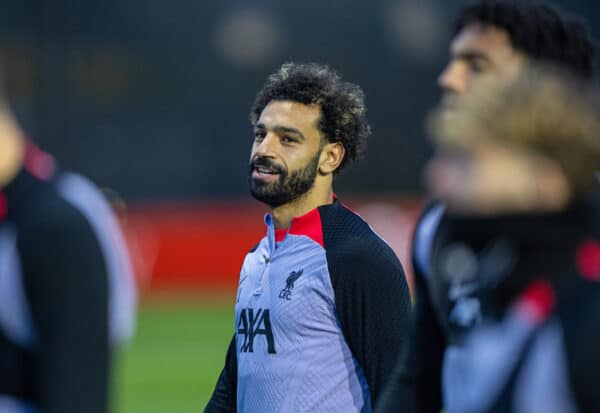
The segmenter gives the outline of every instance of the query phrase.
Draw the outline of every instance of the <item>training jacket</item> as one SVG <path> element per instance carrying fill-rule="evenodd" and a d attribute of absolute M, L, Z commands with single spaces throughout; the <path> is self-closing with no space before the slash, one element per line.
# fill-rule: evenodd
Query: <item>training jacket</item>
<path fill-rule="evenodd" d="M 109 409 L 110 345 L 129 337 L 133 330 L 135 315 L 135 291 L 130 263 L 124 241 L 116 220 L 108 204 L 94 185 L 79 175 L 57 172 L 52 159 L 28 143 L 25 165 L 12 182 L 0 190 L 0 413 L 106 413 Z"/>
<path fill-rule="evenodd" d="M 417 293 L 416 318 L 407 352 L 395 370 L 381 402 L 377 407 L 377 413 L 398 412 L 438 413 L 442 408 L 449 413 L 505 413 L 554 412 L 567 413 L 600 411 L 600 395 L 595 385 L 600 379 L 599 359 L 600 331 L 596 326 L 600 323 L 600 255 L 598 199 L 575 202 L 562 212 L 539 214 L 517 214 L 492 217 L 463 217 L 445 213 L 442 204 L 434 203 L 425 212 L 415 235 L 414 255 Z M 457 278 L 458 268 L 473 270 Z"/>
<path fill-rule="evenodd" d="M 336 200 L 333 204 L 322 206 L 292 221 L 288 230 L 275 230 L 271 215 L 265 215 L 267 234 L 246 257 L 241 272 L 235 308 L 236 333 L 228 352 L 226 364 L 205 412 L 277 412 L 369 412 L 380 393 L 404 344 L 411 310 L 409 292 L 401 264 L 389 246 L 357 215 Z"/>

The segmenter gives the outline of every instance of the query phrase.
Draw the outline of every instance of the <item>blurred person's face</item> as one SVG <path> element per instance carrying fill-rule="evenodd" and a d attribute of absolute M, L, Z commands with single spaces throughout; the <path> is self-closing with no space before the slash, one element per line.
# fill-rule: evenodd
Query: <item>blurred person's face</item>
<path fill-rule="evenodd" d="M 23 161 L 24 153 L 24 143 L 21 132 L 14 117 L 6 106 L 4 102 L 0 101 L 0 189 L 5 186 L 15 177 L 19 170 Z"/>
<path fill-rule="evenodd" d="M 306 105 L 290 101 L 272 101 L 263 110 L 254 128 L 254 140 L 251 153 L 249 168 L 249 176 L 250 192 L 254 198 L 274 208 L 291 202 L 308 193 L 313 186 L 318 173 L 320 157 L 323 149 L 321 133 L 317 125 L 322 114 L 319 105 Z"/>
<path fill-rule="evenodd" d="M 426 183 L 430 194 L 446 203 L 449 211 L 481 215 L 558 210 L 565 206 L 571 195 L 570 188 L 567 179 L 558 164 L 546 157 L 505 147 L 493 142 L 481 140 L 467 148 L 455 148 L 439 147 L 427 166 L 425 172 Z"/>
<path fill-rule="evenodd" d="M 469 92 L 482 77 L 493 76 L 500 78 L 512 79 L 516 76 L 526 60 L 525 55 L 512 47 L 508 32 L 493 26 L 473 23 L 466 26 L 456 35 L 451 44 L 451 57 L 448 64 L 437 80 L 444 93 L 442 105 L 450 109 L 456 105 L 456 100 L 461 96 Z"/>

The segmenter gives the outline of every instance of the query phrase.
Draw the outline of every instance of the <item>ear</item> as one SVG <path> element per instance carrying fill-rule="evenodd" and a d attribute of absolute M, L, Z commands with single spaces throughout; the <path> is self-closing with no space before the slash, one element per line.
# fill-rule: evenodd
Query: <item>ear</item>
<path fill-rule="evenodd" d="M 319 173 L 323 175 L 331 174 L 339 167 L 343 160 L 345 155 L 345 148 L 341 142 L 334 142 L 325 144 L 321 152 L 319 163 Z"/>

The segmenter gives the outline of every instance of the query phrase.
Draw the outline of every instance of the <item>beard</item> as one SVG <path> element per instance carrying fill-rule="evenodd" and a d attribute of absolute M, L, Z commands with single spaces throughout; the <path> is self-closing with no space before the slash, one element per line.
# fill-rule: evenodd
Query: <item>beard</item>
<path fill-rule="evenodd" d="M 313 187 L 318 171 L 318 164 L 320 156 L 320 151 L 313 157 L 304 168 L 289 173 L 283 166 L 277 164 L 268 158 L 258 157 L 251 161 L 249 167 L 249 181 L 250 193 L 255 199 L 268 205 L 272 208 L 275 208 L 293 201 L 304 195 Z M 267 167 L 279 174 L 279 179 L 274 182 L 267 182 L 252 178 L 252 171 L 259 166 Z"/>

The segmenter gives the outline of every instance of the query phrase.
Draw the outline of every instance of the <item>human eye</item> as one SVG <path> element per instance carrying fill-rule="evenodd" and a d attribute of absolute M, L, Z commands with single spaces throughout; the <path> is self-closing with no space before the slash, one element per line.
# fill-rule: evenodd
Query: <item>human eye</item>
<path fill-rule="evenodd" d="M 265 135 L 265 131 L 261 130 L 255 130 L 254 133 L 254 140 L 258 142 L 262 141 L 264 139 Z"/>
<path fill-rule="evenodd" d="M 281 138 L 281 142 L 289 145 L 293 144 L 297 142 L 297 139 L 287 135 L 283 135 Z"/>
<path fill-rule="evenodd" d="M 477 59 L 473 59 L 469 60 L 469 68 L 472 73 L 479 74 L 486 72 L 489 66 L 489 65 L 485 60 L 475 58 Z"/>

